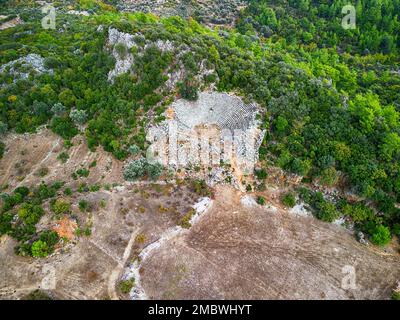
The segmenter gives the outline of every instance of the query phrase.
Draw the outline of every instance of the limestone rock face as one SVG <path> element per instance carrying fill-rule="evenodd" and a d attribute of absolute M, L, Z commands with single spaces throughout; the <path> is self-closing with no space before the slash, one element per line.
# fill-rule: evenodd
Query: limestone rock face
<path fill-rule="evenodd" d="M 131 34 L 122 32 L 114 28 L 110 28 L 108 34 L 108 45 L 112 47 L 112 54 L 116 60 L 115 68 L 109 72 L 108 79 L 109 81 L 113 81 L 116 76 L 129 72 L 134 64 L 134 57 L 130 51 L 130 49 L 134 47 L 137 48 L 138 54 L 142 55 L 145 50 L 152 46 L 156 47 L 163 52 L 171 51 L 174 50 L 174 46 L 172 42 L 168 40 L 158 40 L 155 42 L 145 40 L 145 44 L 143 48 L 135 42 L 135 38 L 140 37 L 143 39 L 143 35 L 139 33 L 133 35 Z M 122 57 L 117 49 L 117 46 L 122 46 L 126 48 L 126 52 Z"/>
<path fill-rule="evenodd" d="M 110 28 L 109 31 L 108 41 L 109 45 L 113 47 L 112 54 L 116 60 L 115 68 L 109 72 L 108 80 L 111 81 L 117 76 L 128 72 L 131 68 L 134 62 L 133 55 L 128 51 L 133 47 L 137 46 L 134 40 L 134 36 L 130 34 L 122 32 L 114 28 Z M 127 51 L 125 56 L 121 57 L 116 48 L 117 43 L 118 44 L 125 46 Z"/>
<path fill-rule="evenodd" d="M 53 70 L 46 68 L 44 64 L 44 58 L 37 54 L 29 54 L 26 56 L 9 62 L 5 64 L 0 67 L 0 73 L 7 72 L 14 75 L 14 82 L 19 79 L 27 79 L 32 71 L 33 72 L 38 74 L 47 73 L 53 74 Z"/>

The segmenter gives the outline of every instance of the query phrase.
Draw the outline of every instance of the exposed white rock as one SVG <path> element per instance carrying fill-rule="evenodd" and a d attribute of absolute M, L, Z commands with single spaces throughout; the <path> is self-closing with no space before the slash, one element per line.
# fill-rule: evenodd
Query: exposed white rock
<path fill-rule="evenodd" d="M 14 82 L 19 79 L 28 79 L 30 72 L 28 71 L 22 71 L 19 69 L 24 69 L 29 68 L 35 72 L 39 74 L 46 73 L 46 72 L 52 74 L 53 70 L 45 68 L 44 63 L 44 58 L 37 54 L 28 54 L 28 55 L 7 63 L 0 67 L 0 73 L 5 72 L 9 68 L 8 72 L 14 75 Z"/>
<path fill-rule="evenodd" d="M 155 46 L 160 50 L 163 52 L 173 51 L 174 50 L 174 46 L 172 42 L 168 40 L 164 41 L 165 40 L 158 40 L 154 43 L 147 43 L 144 48 L 145 50 L 150 47 L 154 45 Z"/>
<path fill-rule="evenodd" d="M 244 195 L 240 200 L 241 204 L 246 207 L 253 207 L 258 206 L 257 202 L 256 201 L 253 197 L 249 195 Z"/>
<path fill-rule="evenodd" d="M 110 45 L 114 45 L 118 43 L 122 43 L 123 44 L 129 49 L 136 45 L 135 41 L 134 40 L 134 35 L 122 32 L 114 28 L 109 28 L 108 40 Z"/>
<path fill-rule="evenodd" d="M 193 205 L 193 210 L 194 208 L 196 212 L 189 221 L 191 225 L 195 224 L 200 218 L 200 216 L 207 212 L 212 206 L 213 202 L 209 197 L 203 197 L 205 198 L 201 198 L 197 203 Z"/>
<path fill-rule="evenodd" d="M 115 185 L 114 190 L 118 192 L 122 192 L 125 191 L 125 186 L 116 186 Z"/>
<path fill-rule="evenodd" d="M 311 217 L 312 215 L 312 213 L 305 208 L 305 204 L 303 203 L 299 203 L 301 204 L 296 205 L 292 208 L 288 212 L 297 216 L 307 217 Z"/>
<path fill-rule="evenodd" d="M 113 47 L 112 54 L 116 60 L 115 68 L 109 72 L 108 76 L 108 80 L 111 81 L 117 76 L 126 73 L 130 71 L 134 61 L 133 55 L 128 51 L 133 47 L 137 47 L 136 42 L 135 44 L 134 36 L 130 34 L 122 32 L 114 28 L 109 28 L 108 41 L 109 45 Z M 126 55 L 122 58 L 116 49 L 116 44 L 121 44 L 125 46 L 127 50 Z"/>
<path fill-rule="evenodd" d="M 334 221 L 333 220 L 333 224 L 340 226 L 343 226 L 345 224 L 346 220 L 344 217 L 341 217 L 339 218 Z"/>
<path fill-rule="evenodd" d="M 113 81 L 116 76 L 126 73 L 130 71 L 134 63 L 134 58 L 130 51 L 131 47 L 137 47 L 139 55 L 143 54 L 143 51 L 152 46 L 156 47 L 163 52 L 166 52 L 174 50 L 174 46 L 172 42 L 168 40 L 158 40 L 155 42 L 148 41 L 144 39 L 143 35 L 139 33 L 134 34 L 134 35 L 127 33 L 122 32 L 114 28 L 109 28 L 108 35 L 108 44 L 113 47 L 112 54 L 116 60 L 116 64 L 114 69 L 109 73 L 108 77 L 109 81 Z M 122 58 L 118 53 L 115 46 L 119 44 L 125 46 L 127 50 L 126 54 Z M 145 44 L 143 48 L 136 44 L 135 38 L 140 37 L 145 40 Z M 97 31 L 101 32 L 103 27 L 99 25 Z M 176 82 L 180 80 L 180 77 L 179 80 L 172 80 L 174 85 L 176 85 Z M 171 85 L 170 89 L 173 87 Z"/>
<path fill-rule="evenodd" d="M 77 15 L 90 16 L 90 13 L 87 11 L 82 11 L 70 10 L 67 12 L 68 14 Z"/>
<path fill-rule="evenodd" d="M 136 260 L 128 266 L 122 278 L 122 279 L 126 280 L 130 279 L 134 279 L 134 286 L 130 292 L 130 296 L 132 300 L 147 300 L 148 297 L 141 283 L 141 278 L 139 270 L 140 270 L 141 264 L 150 254 L 152 251 L 156 250 L 163 244 L 172 238 L 187 230 L 180 227 L 181 226 L 176 226 L 165 231 L 158 240 L 150 244 L 143 249 L 139 255 L 139 260 Z"/>

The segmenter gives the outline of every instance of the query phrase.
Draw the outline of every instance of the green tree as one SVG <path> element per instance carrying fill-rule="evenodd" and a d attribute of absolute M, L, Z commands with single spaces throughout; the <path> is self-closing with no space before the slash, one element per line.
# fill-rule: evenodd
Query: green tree
<path fill-rule="evenodd" d="M 394 133 L 389 133 L 385 135 L 381 149 L 383 157 L 387 160 L 392 160 L 393 157 L 397 157 L 400 153 L 400 136 L 396 133 L 392 132 Z"/>
<path fill-rule="evenodd" d="M 70 115 L 69 115 L 73 122 L 78 125 L 82 125 L 86 122 L 88 117 L 86 112 L 85 110 L 81 110 L 73 109 L 72 111 L 71 109 Z"/>
<path fill-rule="evenodd" d="M 383 246 L 389 243 L 391 239 L 391 234 L 389 228 L 388 228 L 385 226 L 381 225 L 377 225 L 371 236 L 371 241 L 375 244 L 381 246 Z"/>
<path fill-rule="evenodd" d="M 144 176 L 146 172 L 146 167 L 147 163 L 145 159 L 143 158 L 139 158 L 141 159 L 134 160 L 128 163 L 128 164 L 124 169 L 123 175 L 125 180 L 130 181 L 134 181 Z"/>
<path fill-rule="evenodd" d="M 190 101 L 194 101 L 198 99 L 198 90 L 196 81 L 192 78 L 190 77 L 186 77 L 178 86 L 181 97 Z"/>
<path fill-rule="evenodd" d="M 60 117 L 65 115 L 66 111 L 66 107 L 62 104 L 60 103 L 55 103 L 51 109 L 51 112 L 56 116 Z"/>

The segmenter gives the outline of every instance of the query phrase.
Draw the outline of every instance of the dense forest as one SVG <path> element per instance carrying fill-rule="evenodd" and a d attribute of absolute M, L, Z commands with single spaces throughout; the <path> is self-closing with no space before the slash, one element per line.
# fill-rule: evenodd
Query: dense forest
<path fill-rule="evenodd" d="M 257 32 L 264 37 L 278 40 L 283 37 L 287 44 L 315 44 L 319 47 L 334 47 L 343 52 L 356 52 L 365 55 L 380 52 L 385 54 L 398 53 L 400 46 L 400 0 L 358 0 L 354 1 L 340 0 L 249 0 L 249 6 L 243 11 L 237 27 L 239 31 L 250 35 Z M 356 28 L 353 30 L 342 28 L 342 18 L 346 16 L 341 11 L 347 5 L 354 4 Z"/>
<path fill-rule="evenodd" d="M 76 1 L 76 9 L 90 11 L 90 16 L 77 16 L 61 11 L 57 14 L 57 29 L 43 30 L 40 22 L 43 15 L 33 0 L 2 7 L 3 14 L 19 14 L 24 23 L 12 28 L 0 31 L 0 66 L 30 54 L 37 54 L 44 58 L 45 72 L 40 73 L 23 65 L 8 67 L 0 74 L 0 136 L 12 131 L 18 133 L 33 132 L 40 126 L 47 125 L 67 142 L 81 131 L 85 134 L 90 148 L 94 151 L 99 145 L 119 159 L 125 160 L 133 146 L 146 150 L 145 130 L 148 123 L 162 121 L 166 106 L 177 97 L 196 99 L 197 92 L 214 84 L 219 91 L 235 92 L 258 103 L 264 108 L 263 126 L 269 131 L 260 150 L 261 164 L 264 168 L 275 165 L 303 177 L 304 188 L 298 190 L 299 196 L 313 208 L 317 217 L 325 221 L 332 221 L 341 215 L 351 217 L 358 229 L 368 233 L 376 244 L 387 244 L 392 234 L 400 234 L 400 208 L 396 205 L 400 200 L 400 79 L 399 60 L 400 0 L 364 0 L 356 2 L 357 26 L 353 31 L 341 28 L 341 9 L 348 1 L 254 1 L 249 1 L 249 6 L 241 12 L 236 28 L 207 28 L 192 18 L 184 19 L 178 17 L 160 18 L 150 14 L 117 12 L 113 6 L 98 0 Z M 109 27 L 134 35 L 139 47 L 128 49 L 135 59 L 132 71 L 118 76 L 112 84 L 107 76 L 116 63 L 107 42 Z M 307 187 L 315 181 L 326 187 L 337 185 L 339 179 L 346 189 L 359 196 L 359 202 L 349 202 L 344 198 L 332 203 Z M 182 66 L 185 70 L 183 79 L 172 89 L 166 87 L 169 76 Z M 2 208 L 1 219 L 6 225 L 0 232 L 9 232 L 10 214 L 15 202 Z M 158 40 L 169 41 L 174 44 L 174 52 L 165 52 L 153 45 L 145 45 Z M 200 69 L 204 62 L 213 73 L 203 76 Z M 127 48 L 121 46 L 116 49 L 121 56 L 127 54 Z M 4 151 L 4 144 L 0 143 L 0 156 Z M 27 77 L 15 78 L 25 72 Z M 21 203 L 25 197 L 18 197 Z"/>

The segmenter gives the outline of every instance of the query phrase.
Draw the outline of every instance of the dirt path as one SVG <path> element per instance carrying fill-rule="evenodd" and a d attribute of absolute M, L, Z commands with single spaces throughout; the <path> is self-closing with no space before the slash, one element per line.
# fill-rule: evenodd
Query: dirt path
<path fill-rule="evenodd" d="M 124 253 L 122 259 L 120 260 L 115 268 L 111 273 L 108 280 L 108 291 L 109 297 L 113 300 L 119 300 L 119 298 L 116 289 L 117 282 L 119 279 L 130 256 L 132 249 L 134 243 L 139 230 L 139 227 L 132 232 L 129 242 L 124 251 Z"/>

